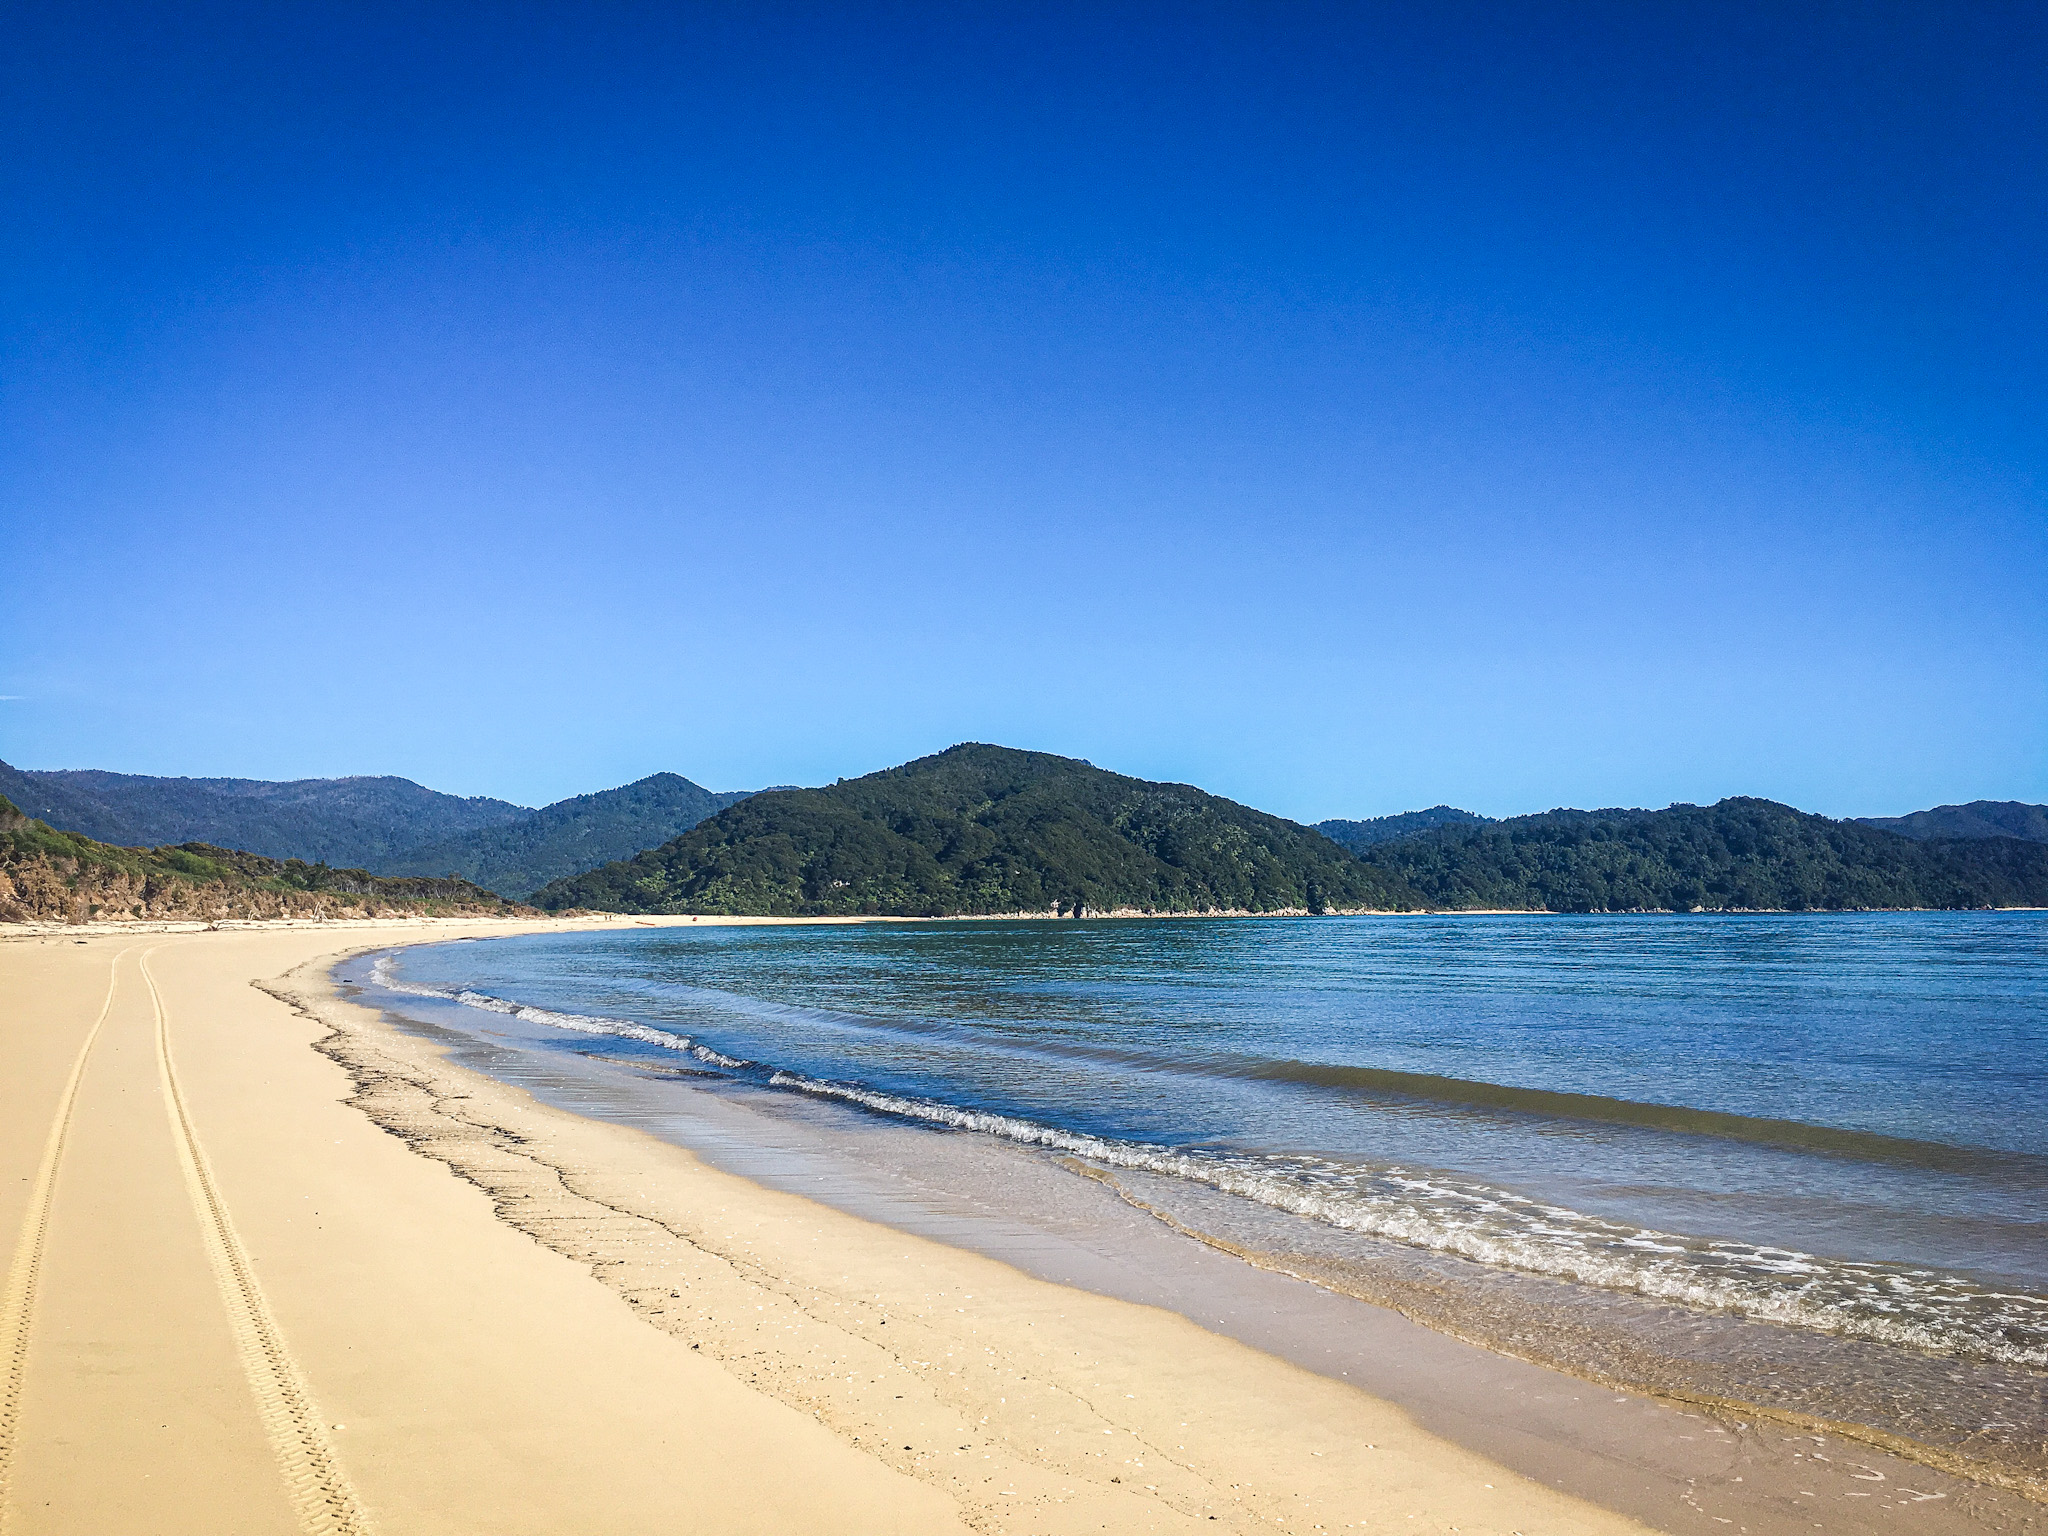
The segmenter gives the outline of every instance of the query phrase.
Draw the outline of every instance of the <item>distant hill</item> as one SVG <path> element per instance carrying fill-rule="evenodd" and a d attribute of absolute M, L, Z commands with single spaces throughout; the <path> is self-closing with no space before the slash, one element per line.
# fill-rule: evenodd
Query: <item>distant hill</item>
<path fill-rule="evenodd" d="M 1409 883 L 1435 906 L 1565 911 L 1952 908 L 2048 905 L 2048 845 L 2005 837 L 1919 842 L 1875 828 L 1803 813 L 1764 799 L 1730 798 L 1710 807 L 1676 805 L 1665 810 L 1564 810 L 1367 846 L 1358 858 Z"/>
<path fill-rule="evenodd" d="M 747 793 L 713 793 L 674 774 L 658 774 L 629 785 L 556 803 L 537 811 L 498 800 L 440 794 L 401 777 L 362 777 L 284 781 L 166 778 L 91 770 L 25 771 L 0 762 L 0 793 L 53 827 L 115 845 L 148 847 L 200 842 L 286 859 L 400 875 L 442 876 L 450 873 L 512 895 L 665 842 Z"/>
<path fill-rule="evenodd" d="M 356 777 L 278 782 L 236 779 L 164 778 L 90 770 L 24 771 L 0 762 L 0 790 L 26 813 L 55 827 L 110 844 L 149 847 L 199 841 L 273 857 L 369 869 L 424 843 L 523 819 L 533 812 L 500 800 L 444 795 L 398 777 Z"/>
<path fill-rule="evenodd" d="M 219 921 L 285 917 L 359 918 L 404 915 L 514 915 L 523 910 L 462 880 L 380 878 L 358 869 L 337 869 L 296 860 L 282 861 L 199 843 L 150 848 L 123 847 L 55 829 L 26 815 L 0 794 L 0 922 L 76 922 L 112 918 Z"/>
<path fill-rule="evenodd" d="M 1079 760 L 969 743 L 905 765 L 824 788 L 765 792 L 738 803 L 658 849 L 544 887 L 533 895 L 535 905 L 635 912 L 688 912 L 781 915 L 949 915 L 978 913 L 1409 908 L 1417 899 L 1399 876 L 1368 868 L 1310 829 L 1183 785 L 1154 783 L 1106 772 Z"/>
<path fill-rule="evenodd" d="M 452 873 L 504 894 L 522 897 L 547 883 L 663 844 L 752 792 L 711 792 L 674 773 L 659 773 L 628 785 L 554 803 L 509 823 L 483 827 L 410 851 L 379 866 L 387 873 L 429 875 Z"/>
<path fill-rule="evenodd" d="M 2004 837 L 2048 843 L 2048 806 L 2009 801 L 1978 801 L 1960 805 L 1943 805 L 1893 818 L 1856 818 L 1857 823 L 1919 840 Z"/>
<path fill-rule="evenodd" d="M 1443 804 L 1428 809 L 1360 820 L 1331 819 L 1313 824 L 1316 830 L 1340 845 L 1355 851 L 1380 843 L 1417 835 L 1443 827 L 1491 825 L 1493 819 Z"/>

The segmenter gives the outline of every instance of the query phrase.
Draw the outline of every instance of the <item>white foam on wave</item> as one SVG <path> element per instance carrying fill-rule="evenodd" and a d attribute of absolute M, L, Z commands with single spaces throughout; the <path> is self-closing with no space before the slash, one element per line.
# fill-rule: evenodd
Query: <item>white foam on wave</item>
<path fill-rule="evenodd" d="M 628 1020 L 555 1011 L 521 1003 L 468 989 L 435 987 L 401 981 L 396 975 L 391 956 L 384 956 L 373 963 L 372 974 L 377 984 L 385 989 L 407 995 L 438 998 L 483 1011 L 499 1013 L 528 1022 L 581 1033 L 624 1038 L 692 1055 L 710 1064 L 736 1069 L 749 1064 L 701 1045 L 688 1036 L 647 1026 Z"/>
<path fill-rule="evenodd" d="M 2048 1366 L 2048 1297 L 1995 1291 L 1934 1271 L 1833 1260 L 1792 1249 L 1700 1240 L 1621 1223 L 1481 1184 L 1438 1174 L 1286 1154 L 1256 1156 L 1189 1151 L 1071 1131 L 1018 1117 L 770 1069 L 768 1085 L 855 1104 L 880 1113 L 1067 1152 L 1105 1164 L 1179 1178 L 1348 1231 L 1525 1273 L 1808 1329 L 2038 1369 Z M 733 1070 L 757 1065 L 725 1055 L 686 1036 L 627 1020 L 549 1010 L 466 989 L 403 982 L 387 955 L 371 967 L 376 984 L 402 994 L 436 998 L 558 1029 L 635 1040 Z"/>
<path fill-rule="evenodd" d="M 2048 1367 L 2048 1298 L 1992 1291 L 1936 1272 L 1830 1260 L 1793 1250 L 1697 1240 L 1621 1224 L 1474 1183 L 1304 1157 L 1255 1157 L 1184 1151 L 1070 1131 L 1000 1114 L 777 1071 L 771 1084 L 907 1118 L 1073 1153 L 1105 1164 L 1180 1178 L 1353 1232 L 1518 1271 L 1710 1310 L 1947 1354 L 1971 1355 L 2032 1368 Z"/>

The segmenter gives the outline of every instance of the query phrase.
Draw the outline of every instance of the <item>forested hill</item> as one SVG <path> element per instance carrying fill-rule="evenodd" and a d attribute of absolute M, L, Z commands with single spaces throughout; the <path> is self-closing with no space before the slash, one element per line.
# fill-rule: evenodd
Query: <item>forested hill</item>
<path fill-rule="evenodd" d="M 1732 797 L 1709 807 L 1677 805 L 1664 810 L 1557 811 L 1476 828 L 1447 827 L 1361 849 L 1361 861 L 1410 883 L 1432 906 L 1570 911 L 1689 910 L 1815 910 L 2048 906 L 2048 845 L 1998 837 L 1920 842 L 1862 825 L 1806 814 L 1767 800 Z"/>
<path fill-rule="evenodd" d="M 29 815 L 100 842 L 134 846 L 172 845 L 195 841 L 241 849 L 274 858 L 377 868 L 386 860 L 424 843 L 467 831 L 514 822 L 533 814 L 529 809 L 498 800 L 441 794 L 404 778 L 386 776 L 280 781 L 151 777 L 94 770 L 30 771 L 0 763 L 0 790 Z"/>
<path fill-rule="evenodd" d="M 518 896 L 554 879 L 660 845 L 748 792 L 710 792 L 676 774 L 660 773 L 626 786 L 531 809 L 495 799 L 446 795 L 397 776 L 286 781 L 166 778 L 91 770 L 34 771 L 0 763 L 0 790 L 27 813 L 58 829 L 110 844 L 148 847 L 200 842 L 286 860 L 365 869 L 388 875 L 456 876 Z"/>
<path fill-rule="evenodd" d="M 424 915 L 534 915 L 462 880 L 387 878 L 295 860 L 282 861 L 200 843 L 150 848 L 111 845 L 31 819 L 0 794 L 0 922 L 83 922 L 99 919 L 198 920 L 210 921 L 303 917 L 332 919 Z"/>
<path fill-rule="evenodd" d="M 1446 805 L 1439 805 L 1428 809 L 1360 820 L 1331 819 L 1314 824 L 1316 830 L 1337 843 L 1354 851 L 1380 843 L 1408 837 L 1447 826 L 1481 826 L 1493 824 L 1491 818 Z"/>
<path fill-rule="evenodd" d="M 1918 839 L 2013 837 L 2036 842 L 2048 842 L 2048 806 L 2010 801 L 1976 801 L 1965 804 L 1938 806 L 1899 817 L 1879 818 L 1857 818 L 1858 823 Z"/>
<path fill-rule="evenodd" d="M 480 828 L 412 851 L 381 866 L 387 873 L 422 875 L 454 874 L 501 893 L 520 898 L 552 880 L 623 858 L 666 842 L 726 807 L 748 797 L 749 791 L 712 792 L 674 773 L 659 773 L 625 786 L 557 802 L 510 823 Z"/>
<path fill-rule="evenodd" d="M 1105 772 L 1079 760 L 970 743 L 902 766 L 823 788 L 766 792 L 741 802 L 658 849 L 544 887 L 532 897 L 536 905 L 634 912 L 785 915 L 949 915 L 978 913 L 1412 908 L 1418 900 L 1398 875 L 1369 868 L 1312 830 L 1183 785 L 1154 783 Z"/>

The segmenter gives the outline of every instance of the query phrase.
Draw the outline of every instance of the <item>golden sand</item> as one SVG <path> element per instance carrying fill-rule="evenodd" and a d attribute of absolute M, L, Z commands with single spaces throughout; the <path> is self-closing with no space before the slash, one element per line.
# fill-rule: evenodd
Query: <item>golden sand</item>
<path fill-rule="evenodd" d="M 1609 1533 L 1644 1527 L 1529 1481 L 1419 1428 L 1400 1409 L 1160 1311 L 1042 1282 L 1011 1268 L 752 1184 L 633 1130 L 565 1114 L 448 1064 L 431 1046 L 340 1000 L 324 975 L 336 954 L 366 947 L 571 924 L 413 923 L 186 932 L 26 933 L 0 941 L 0 1231 L 12 1243 L 0 1322 L 0 1522 L 9 1533 L 440 1532 L 454 1533 L 1311 1531 Z"/>

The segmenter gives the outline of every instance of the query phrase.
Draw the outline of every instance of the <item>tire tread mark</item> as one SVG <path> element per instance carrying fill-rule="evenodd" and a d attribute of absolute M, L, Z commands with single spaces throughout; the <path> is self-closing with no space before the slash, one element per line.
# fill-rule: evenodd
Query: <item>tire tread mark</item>
<path fill-rule="evenodd" d="M 120 961 L 133 951 L 132 947 L 114 955 L 102 1007 L 77 1054 L 58 1100 L 58 1106 L 36 1173 L 17 1242 L 0 1297 L 0 1531 L 9 1524 L 12 1459 L 25 1383 L 32 1323 L 57 1175 L 88 1059 L 111 1010 L 117 987 Z"/>
<path fill-rule="evenodd" d="M 367 1536 L 368 1520 L 325 1432 L 315 1402 L 270 1310 L 229 1214 L 179 1088 L 170 1046 L 167 1011 L 149 968 L 147 951 L 139 964 L 155 1010 L 160 1078 L 185 1178 L 202 1231 L 203 1242 L 228 1314 L 237 1348 L 289 1498 L 307 1536 Z"/>

